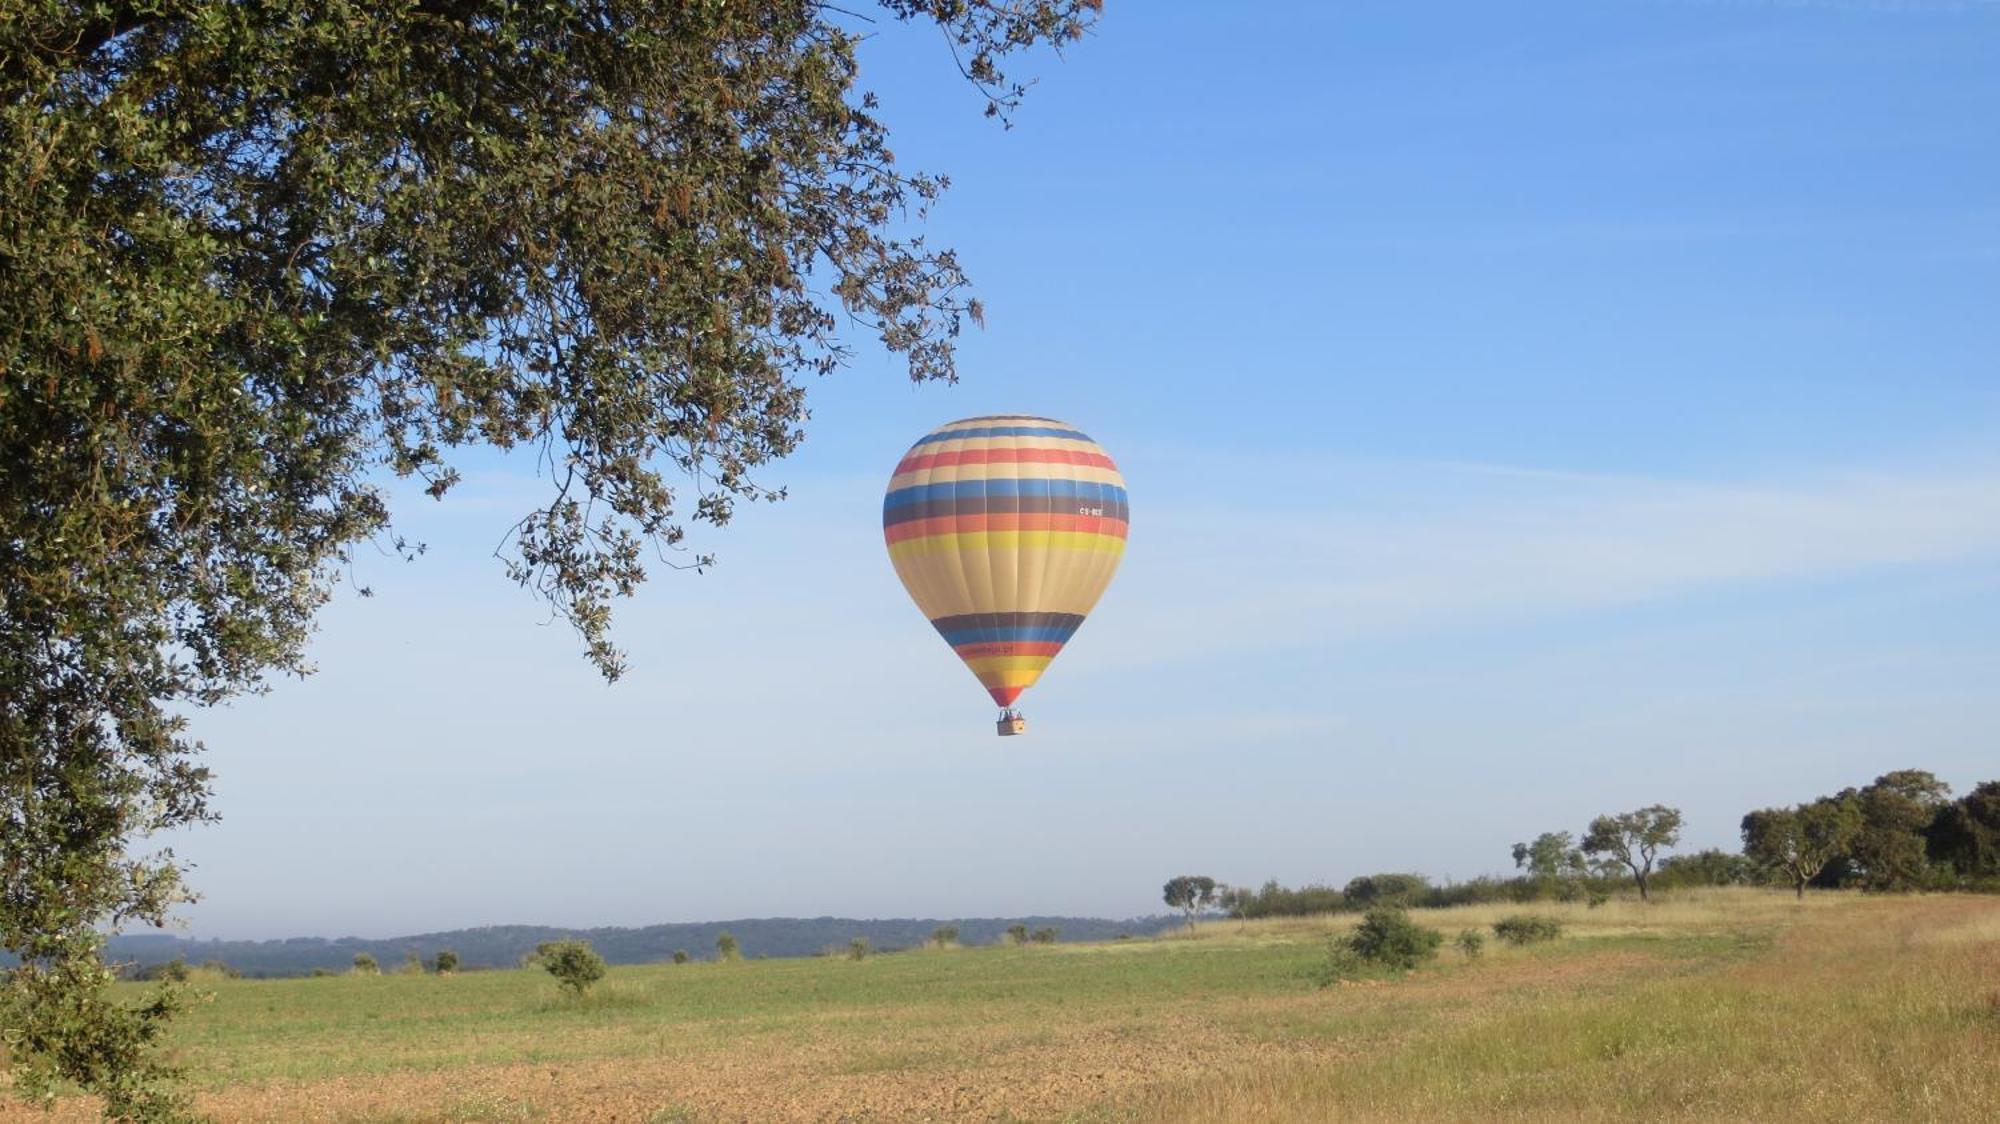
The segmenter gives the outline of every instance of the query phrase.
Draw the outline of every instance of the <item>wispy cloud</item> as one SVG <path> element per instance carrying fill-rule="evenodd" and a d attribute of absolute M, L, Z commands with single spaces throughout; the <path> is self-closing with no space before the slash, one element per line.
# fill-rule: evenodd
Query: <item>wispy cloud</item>
<path fill-rule="evenodd" d="M 1274 508 L 1185 510 L 1151 515 L 1139 508 L 1132 553 L 1114 609 L 1121 623 L 1110 633 L 1119 662 L 1172 659 L 1202 650 L 1280 648 L 1347 637 L 1570 613 L 1669 598 L 1734 586 L 1824 579 L 1893 568 L 2000 557 L 2000 469 L 1918 475 L 1846 474 L 1782 481 L 1705 484 L 1513 470 L 1494 466 L 1414 465 L 1364 503 L 1338 499 L 1316 503 L 1308 487 Z"/>

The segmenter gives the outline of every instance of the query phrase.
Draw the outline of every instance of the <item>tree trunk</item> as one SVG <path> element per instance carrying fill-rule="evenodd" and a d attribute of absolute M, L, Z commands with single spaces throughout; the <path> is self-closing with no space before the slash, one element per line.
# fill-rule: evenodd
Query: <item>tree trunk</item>
<path fill-rule="evenodd" d="M 1635 880 L 1643 902 L 1649 901 L 1648 892 L 1648 879 L 1645 874 L 1635 872 Z"/>

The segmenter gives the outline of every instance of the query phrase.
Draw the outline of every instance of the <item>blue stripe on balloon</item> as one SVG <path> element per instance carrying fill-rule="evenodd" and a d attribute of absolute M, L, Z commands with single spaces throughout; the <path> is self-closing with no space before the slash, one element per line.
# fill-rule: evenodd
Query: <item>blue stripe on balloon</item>
<path fill-rule="evenodd" d="M 990 627 L 940 631 L 946 642 L 954 646 L 977 643 L 1066 643 L 1077 630 L 1077 626 L 1022 627 Z"/>
<path fill-rule="evenodd" d="M 1079 500 L 1079 506 L 1113 506 L 1127 502 L 1127 493 L 1122 487 L 1102 482 L 1034 478 L 981 480 L 915 485 L 887 492 L 884 499 L 884 511 L 917 503 L 1020 496 Z"/>

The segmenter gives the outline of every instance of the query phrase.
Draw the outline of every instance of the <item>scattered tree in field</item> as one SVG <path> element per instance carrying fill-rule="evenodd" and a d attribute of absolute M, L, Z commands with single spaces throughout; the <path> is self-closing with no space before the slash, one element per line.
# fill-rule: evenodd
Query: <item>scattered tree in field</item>
<path fill-rule="evenodd" d="M 1858 871 L 1863 888 L 1878 891 L 1910 890 L 1924 885 L 1929 874 L 1926 833 L 1942 808 L 1951 803 L 1950 787 L 1924 770 L 1899 770 L 1885 774 L 1851 796 L 1862 819 L 1848 854 Z"/>
<path fill-rule="evenodd" d="M 1964 797 L 1940 809 L 1926 830 L 1928 855 L 1933 861 L 1966 878 L 2000 878 L 2000 780 L 1979 784 Z"/>
<path fill-rule="evenodd" d="M 1751 812 L 1744 817 L 1741 826 L 1745 854 L 1753 860 L 1787 876 L 1801 900 L 1804 888 L 1830 863 L 1847 852 L 1862 828 L 1861 814 L 1853 801 L 1825 798 L 1804 805 Z"/>
<path fill-rule="evenodd" d="M 574 996 L 581 997 L 606 974 L 607 965 L 588 940 L 569 939 L 541 943 L 536 947 L 535 956 L 538 963 L 555 978 L 560 986 Z"/>
<path fill-rule="evenodd" d="M 1691 854 L 1671 856 L 1661 860 L 1654 879 L 1656 885 L 1671 886 L 1732 886 L 1756 884 L 1760 879 L 1757 864 L 1742 855 L 1709 848 Z"/>
<path fill-rule="evenodd" d="M 1390 904 L 1369 909 L 1347 942 L 1356 954 L 1368 961 L 1398 970 L 1410 970 L 1435 957 L 1443 939 L 1443 934 L 1415 923 L 1402 908 Z"/>
<path fill-rule="evenodd" d="M 858 961 L 866 959 L 871 951 L 870 941 L 865 937 L 857 936 L 850 941 L 847 954 L 850 960 Z"/>
<path fill-rule="evenodd" d="M 960 934 L 959 927 L 951 925 L 942 925 L 934 929 L 931 935 L 931 943 L 940 949 L 950 947 L 958 942 Z"/>
<path fill-rule="evenodd" d="M 435 968 L 437 973 L 441 975 L 454 973 L 459 967 L 459 955 L 454 951 L 446 949 L 438 952 L 435 959 Z"/>
<path fill-rule="evenodd" d="M 681 550 L 687 524 L 725 524 L 737 503 L 782 496 L 758 471 L 796 448 L 806 416 L 803 382 L 845 361 L 851 324 L 903 357 L 913 380 L 952 379 L 955 336 L 981 313 L 953 253 L 900 233 L 945 184 L 896 166 L 874 98 L 855 87 L 863 28 L 834 5 L 551 0 L 533 4 L 46 0 L 9 6 L 0 23 L 0 199 L 6 200 L 0 318 L 0 802 L 0 932 L 12 1091 L 44 1103 L 66 1082 L 103 1095 L 114 1115 L 179 1113 L 149 1049 L 177 1005 L 169 992 L 130 1007 L 107 992 L 101 933 L 120 922 L 160 923 L 185 895 L 176 860 L 137 841 L 215 818 L 185 714 L 306 668 L 303 644 L 350 550 L 373 539 L 416 555 L 391 529 L 383 473 L 419 478 L 441 498 L 478 447 L 530 448 L 556 468 L 548 495 L 515 525 L 506 571 L 570 621 L 607 678 L 624 666 L 609 634 L 610 606 L 644 578 L 647 549 Z M 935 24 L 992 113 L 1005 114 L 1024 90 L 999 69 L 1010 51 L 1080 37 L 1099 0 L 876 0 L 883 18 Z"/>
<path fill-rule="evenodd" d="M 1496 936 L 1506 943 L 1517 946 L 1554 940 L 1562 934 L 1562 924 L 1556 918 L 1538 915 L 1520 914 L 1506 917 L 1494 923 L 1492 927 Z"/>
<path fill-rule="evenodd" d="M 1485 939 L 1482 933 L 1476 929 L 1468 928 L 1461 931 L 1458 935 L 1455 942 L 1461 953 L 1468 959 L 1476 959 L 1483 954 Z"/>
<path fill-rule="evenodd" d="M 375 957 L 371 953 L 361 952 L 354 955 L 352 962 L 352 969 L 355 974 L 372 975 L 379 974 L 379 965 Z"/>
<path fill-rule="evenodd" d="M 1030 937 L 1032 942 L 1040 944 L 1051 944 L 1056 942 L 1059 934 L 1059 929 L 1052 927 L 1042 927 L 1034 930 Z"/>
<path fill-rule="evenodd" d="M 690 954 L 685 950 L 675 950 L 672 955 L 672 962 L 677 965 L 685 964 L 690 961 Z"/>
<path fill-rule="evenodd" d="M 1022 923 L 1016 923 L 1008 927 L 1005 931 L 1005 937 L 1008 943 L 1015 945 L 1023 945 L 1027 943 L 1029 935 L 1028 927 Z"/>
<path fill-rule="evenodd" d="M 1198 913 L 1216 901 L 1217 881 L 1209 876 L 1180 875 L 1168 880 L 1163 887 L 1163 900 L 1169 907 L 1182 910 L 1186 915 L 1188 924 L 1191 928 Z"/>
<path fill-rule="evenodd" d="M 1588 866 L 1583 852 L 1569 832 L 1549 832 L 1538 835 L 1532 843 L 1515 843 L 1511 853 L 1516 866 L 1533 882 L 1538 893 L 1552 892 L 1564 900 L 1573 900 L 1579 883 L 1588 873 Z"/>
<path fill-rule="evenodd" d="M 1350 880 L 1343 891 L 1344 898 L 1362 908 L 1378 905 L 1393 905 L 1406 906 L 1430 888 L 1428 880 L 1420 875 L 1405 873 L 1382 873 L 1360 876 Z"/>
<path fill-rule="evenodd" d="M 1623 814 L 1601 816 L 1591 821 L 1580 847 L 1585 854 L 1601 856 L 1630 870 L 1643 900 L 1648 900 L 1649 883 L 1658 850 L 1678 845 L 1683 817 L 1679 810 L 1661 805 L 1654 805 Z"/>
<path fill-rule="evenodd" d="M 732 933 L 724 931 L 716 938 L 717 959 L 724 962 L 736 961 L 741 959 L 741 952 L 738 940 Z"/>

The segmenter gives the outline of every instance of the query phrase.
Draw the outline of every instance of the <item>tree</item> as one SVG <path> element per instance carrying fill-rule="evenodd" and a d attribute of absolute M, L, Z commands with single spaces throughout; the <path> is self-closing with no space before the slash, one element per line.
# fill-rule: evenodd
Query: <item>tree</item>
<path fill-rule="evenodd" d="M 1847 851 L 1861 828 L 1861 817 L 1853 802 L 1829 797 L 1792 808 L 1767 809 L 1746 814 L 1741 825 L 1745 854 L 1753 860 L 1788 877 L 1801 900 L 1805 886 L 1829 863 Z"/>
<path fill-rule="evenodd" d="M 729 962 L 741 959 L 740 945 L 737 938 L 731 932 L 725 931 L 718 935 L 716 941 L 717 957 L 720 961 Z"/>
<path fill-rule="evenodd" d="M 1582 852 L 1589 855 L 1601 855 L 1631 871 L 1643 901 L 1648 899 L 1648 885 L 1658 850 L 1678 845 L 1683 816 L 1679 810 L 1661 805 L 1654 805 L 1623 814 L 1600 816 L 1592 821 L 1581 843 Z"/>
<path fill-rule="evenodd" d="M 372 954 L 365 952 L 355 953 L 352 962 L 352 969 L 355 974 L 370 975 L 377 975 L 380 971 L 378 961 Z"/>
<path fill-rule="evenodd" d="M 1897 770 L 1883 775 L 1852 796 L 1862 821 L 1849 852 L 1866 889 L 1878 891 L 1908 890 L 1922 885 L 1928 870 L 1926 833 L 1941 808 L 1951 803 L 1949 786 L 1924 770 Z"/>
<path fill-rule="evenodd" d="M 686 950 L 675 950 L 672 956 L 672 962 L 677 965 L 685 964 L 689 962 L 690 956 Z"/>
<path fill-rule="evenodd" d="M 951 925 L 942 925 L 935 928 L 931 936 L 931 943 L 940 948 L 946 948 L 957 943 L 960 935 L 959 927 Z"/>
<path fill-rule="evenodd" d="M 1660 861 L 1655 877 L 1656 884 L 1672 886 L 1716 886 L 1749 885 L 1758 881 L 1757 865 L 1745 856 L 1711 848 L 1689 854 L 1667 857 Z"/>
<path fill-rule="evenodd" d="M 1029 938 L 1035 943 L 1044 944 L 1055 943 L 1059 935 L 1059 929 L 1055 927 L 1042 927 L 1034 930 Z"/>
<path fill-rule="evenodd" d="M 454 973 L 459 967 L 459 955 L 454 951 L 447 949 L 438 951 L 435 960 L 435 969 L 438 974 L 442 975 Z"/>
<path fill-rule="evenodd" d="M 1427 879 L 1420 875 L 1405 873 L 1382 873 L 1357 877 L 1348 881 L 1342 893 L 1345 899 L 1363 908 L 1377 904 L 1406 905 L 1430 887 Z"/>
<path fill-rule="evenodd" d="M 684 540 L 689 524 L 725 524 L 737 503 L 783 496 L 759 476 L 802 439 L 805 378 L 837 368 L 849 353 L 843 323 L 875 335 L 917 381 L 954 378 L 953 339 L 980 312 L 954 254 L 896 232 L 908 210 L 921 216 L 945 180 L 897 168 L 873 97 L 856 89 L 858 34 L 818 0 L 676 4 L 573 0 L 524 5 L 482 0 L 50 0 L 11 6 L 0 30 L 0 696 L 0 946 L 15 1089 L 43 1101 L 62 1080 L 106 1094 L 111 1114 L 175 1114 L 172 1095 L 151 1093 L 150 1041 L 177 1005 L 165 993 L 130 1009 L 107 995 L 102 932 L 131 922 L 158 925 L 185 895 L 177 860 L 138 841 L 215 818 L 186 714 L 307 669 L 303 645 L 352 548 L 373 539 L 411 557 L 423 549 L 394 535 L 384 476 L 413 478 L 442 499 L 469 449 L 517 450 L 551 469 L 549 494 L 514 526 L 506 572 L 566 617 L 607 679 L 624 669 L 609 633 L 611 604 L 645 578 L 647 550 L 700 567 Z M 936 22 L 992 114 L 1006 115 L 1024 90 L 999 69 L 1011 51 L 1080 37 L 1099 0 L 876 0 L 886 18 Z"/>
<path fill-rule="evenodd" d="M 1949 865 L 1960 877 L 1979 878 L 2000 875 L 2000 780 L 1981 783 L 1959 800 L 1941 807 L 1926 830 L 1928 855 L 1932 861 Z"/>
<path fill-rule="evenodd" d="M 607 973 L 607 965 L 588 940 L 567 939 L 540 943 L 535 950 L 535 958 L 547 972 L 555 978 L 561 988 L 580 998 Z"/>
<path fill-rule="evenodd" d="M 1523 870 L 1536 885 L 1538 892 L 1553 887 L 1558 894 L 1566 898 L 1574 893 L 1575 884 L 1589 872 L 1583 852 L 1575 846 L 1573 837 L 1567 832 L 1549 832 L 1538 835 L 1532 843 L 1515 843 L 1511 853 L 1517 868 Z"/>
<path fill-rule="evenodd" d="M 1163 901 L 1170 907 L 1185 911 L 1188 925 L 1192 928 L 1196 915 L 1216 900 L 1217 882 L 1210 876 L 1180 875 L 1168 880 L 1163 886 Z"/>
<path fill-rule="evenodd" d="M 851 939 L 848 951 L 848 959 L 858 961 L 867 958 L 871 951 L 871 945 L 868 938 L 858 936 Z"/>
<path fill-rule="evenodd" d="M 1029 934 L 1028 927 L 1022 923 L 1016 923 L 1005 929 L 1005 935 L 1008 942 L 1014 945 L 1023 945 L 1028 942 Z"/>

